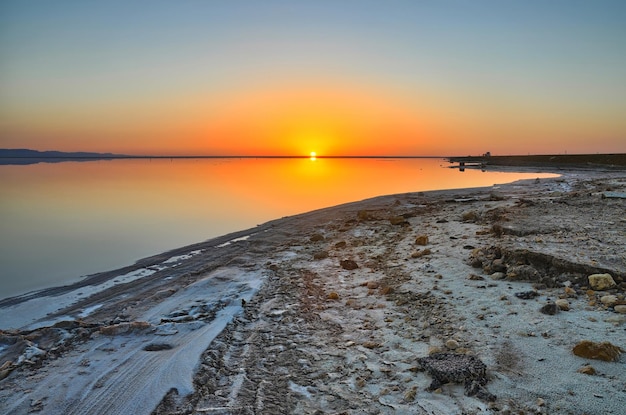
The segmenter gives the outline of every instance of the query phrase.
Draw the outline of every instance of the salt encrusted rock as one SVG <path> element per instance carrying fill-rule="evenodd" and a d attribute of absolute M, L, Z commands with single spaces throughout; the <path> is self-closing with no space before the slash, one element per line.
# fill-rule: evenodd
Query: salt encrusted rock
<path fill-rule="evenodd" d="M 150 323 L 141 321 L 136 321 L 134 322 L 127 322 L 106 326 L 101 327 L 99 331 L 101 334 L 111 336 L 127 333 L 136 330 L 145 330 L 151 327 Z"/>
<path fill-rule="evenodd" d="M 358 264 L 355 261 L 351 260 L 347 259 L 349 260 L 341 260 L 340 262 L 340 266 L 344 269 L 349 270 L 353 270 L 359 268 Z"/>
<path fill-rule="evenodd" d="M 598 343 L 587 340 L 583 340 L 576 345 L 573 349 L 573 353 L 577 356 L 585 358 L 607 361 L 616 361 L 624 350 L 619 347 L 607 342 Z"/>
<path fill-rule="evenodd" d="M 614 308 L 615 312 L 622 314 L 626 314 L 626 305 L 615 305 Z"/>
<path fill-rule="evenodd" d="M 465 384 L 465 395 L 470 396 L 476 395 L 480 399 L 487 401 L 493 401 L 497 398 L 484 387 L 487 381 L 485 364 L 478 358 L 470 355 L 454 353 L 437 353 L 426 357 L 417 359 L 417 370 L 424 370 L 432 376 L 433 380 L 427 390 L 433 391 L 439 388 L 444 384 L 452 382 Z"/>
<path fill-rule="evenodd" d="M 602 303 L 603 304 L 608 307 L 611 307 L 617 304 L 618 300 L 618 297 L 614 295 L 605 295 L 601 297 L 600 300 Z"/>
<path fill-rule="evenodd" d="M 415 244 L 420 245 L 427 245 L 429 241 L 427 235 L 420 235 L 416 237 Z"/>
<path fill-rule="evenodd" d="M 328 299 L 331 300 L 338 300 L 339 298 L 339 297 L 338 293 L 333 291 L 328 294 Z"/>
<path fill-rule="evenodd" d="M 560 310 L 564 311 L 568 311 L 570 310 L 570 306 L 569 302 L 565 299 L 559 299 L 555 301 L 555 303 Z"/>
<path fill-rule="evenodd" d="M 588 280 L 591 287 L 594 290 L 600 291 L 605 290 L 612 288 L 616 286 L 615 282 L 610 274 L 593 274 L 588 276 Z"/>

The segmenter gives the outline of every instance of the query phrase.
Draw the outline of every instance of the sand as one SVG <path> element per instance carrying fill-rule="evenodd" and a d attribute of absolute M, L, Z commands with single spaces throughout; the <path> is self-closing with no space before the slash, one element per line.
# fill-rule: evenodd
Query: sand
<path fill-rule="evenodd" d="M 97 275 L 79 283 L 0 301 L 0 412 L 15 414 L 153 414 L 435 414 L 510 413 L 621 414 L 626 406 L 626 357 L 605 361 L 577 356 L 571 351 L 580 341 L 606 342 L 626 350 L 626 314 L 622 314 L 626 284 L 626 173 L 622 171 L 570 171 L 558 178 L 526 181 L 486 188 L 390 195 L 280 219 L 257 227 L 145 259 L 130 267 Z M 463 378 L 430 391 L 434 373 L 419 367 L 417 360 L 441 352 L 474 356 L 486 365 L 484 388 L 497 399 L 466 395 Z M 590 290 L 588 275 L 609 273 L 617 285 L 605 290 Z M 539 309 L 558 301 L 561 306 L 555 314 L 545 314 Z M 460 377 L 474 376 L 469 368 L 462 368 Z"/>

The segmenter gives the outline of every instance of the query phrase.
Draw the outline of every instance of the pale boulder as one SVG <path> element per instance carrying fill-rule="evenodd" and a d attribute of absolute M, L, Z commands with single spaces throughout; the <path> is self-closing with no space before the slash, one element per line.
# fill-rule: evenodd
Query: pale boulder
<path fill-rule="evenodd" d="M 615 282 L 610 274 L 593 274 L 588 276 L 588 280 L 591 287 L 594 290 L 600 291 L 605 290 L 612 288 L 616 286 Z"/>

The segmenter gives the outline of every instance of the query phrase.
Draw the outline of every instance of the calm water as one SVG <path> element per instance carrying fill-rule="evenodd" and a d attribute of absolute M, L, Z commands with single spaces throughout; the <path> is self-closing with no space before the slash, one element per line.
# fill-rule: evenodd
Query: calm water
<path fill-rule="evenodd" d="M 468 170 L 464 172 L 447 168 L 448 162 L 436 159 L 174 159 L 47 163 L 23 166 L 0 166 L 0 299 L 37 289 L 68 283 L 82 276 L 131 264 L 140 258 L 238 230 L 246 229 L 275 218 L 380 195 L 416 191 L 493 185 L 525 178 L 548 177 L 534 173 L 502 173 Z"/>

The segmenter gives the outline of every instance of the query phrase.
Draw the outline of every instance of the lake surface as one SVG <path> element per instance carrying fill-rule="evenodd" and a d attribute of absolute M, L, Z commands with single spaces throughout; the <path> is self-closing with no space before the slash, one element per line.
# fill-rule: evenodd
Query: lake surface
<path fill-rule="evenodd" d="M 273 219 L 352 201 L 388 194 L 441 189 L 487 186 L 523 179 L 555 176 L 550 174 L 487 172 L 472 169 L 460 172 L 441 159 L 131 159 L 0 166 L 0 299 L 43 288 L 70 283 L 83 276 L 132 264 L 138 259 L 235 231 L 249 228 Z"/>

